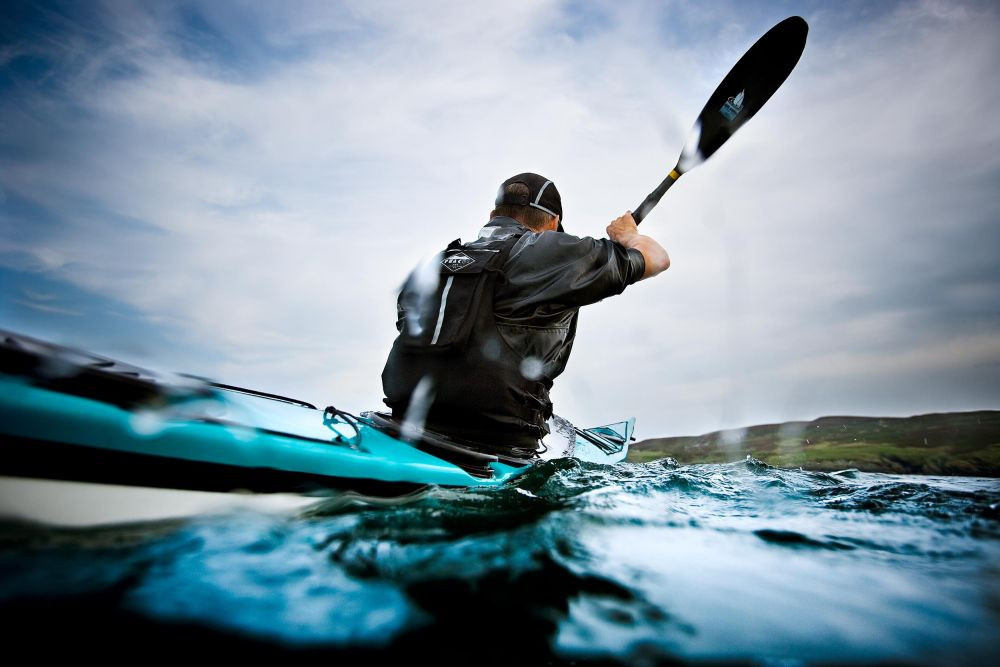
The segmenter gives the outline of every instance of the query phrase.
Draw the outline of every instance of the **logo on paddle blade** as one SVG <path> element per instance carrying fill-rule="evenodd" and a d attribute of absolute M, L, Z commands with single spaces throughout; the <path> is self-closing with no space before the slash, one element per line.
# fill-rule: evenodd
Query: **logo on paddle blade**
<path fill-rule="evenodd" d="M 442 260 L 441 264 L 451 271 L 456 272 L 465 267 L 475 262 L 475 260 L 462 252 L 457 252 L 459 253 L 449 255 Z"/>
<path fill-rule="evenodd" d="M 745 89 L 734 97 L 729 97 L 720 110 L 720 112 L 727 120 L 731 121 L 735 119 L 743 109 Z"/>

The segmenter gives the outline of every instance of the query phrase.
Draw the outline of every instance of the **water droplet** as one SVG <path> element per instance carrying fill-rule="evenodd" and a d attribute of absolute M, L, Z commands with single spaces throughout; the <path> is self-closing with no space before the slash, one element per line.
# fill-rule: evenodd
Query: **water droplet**
<path fill-rule="evenodd" d="M 532 380 L 538 380 L 542 375 L 544 364 L 540 358 L 534 357 L 528 357 L 521 362 L 520 371 L 523 377 Z"/>
<path fill-rule="evenodd" d="M 257 430 L 251 427 L 237 424 L 226 425 L 226 430 L 237 442 L 247 443 L 252 441 L 256 438 L 258 433 Z"/>
<path fill-rule="evenodd" d="M 728 447 L 737 447 L 744 441 L 746 434 L 746 428 L 736 428 L 734 429 L 723 430 L 720 435 L 722 444 Z"/>
<path fill-rule="evenodd" d="M 161 432 L 164 428 L 164 421 L 161 415 L 155 410 L 139 410 L 132 415 L 129 421 L 129 426 L 136 435 L 144 437 L 153 436 Z"/>
<path fill-rule="evenodd" d="M 492 361 L 498 360 L 501 352 L 500 342 L 494 338 L 490 338 L 482 344 L 482 353 L 485 358 Z"/>

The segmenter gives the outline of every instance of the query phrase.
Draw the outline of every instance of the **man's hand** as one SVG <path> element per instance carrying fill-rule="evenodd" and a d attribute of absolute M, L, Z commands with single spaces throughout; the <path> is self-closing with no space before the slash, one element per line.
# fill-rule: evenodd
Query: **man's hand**
<path fill-rule="evenodd" d="M 636 223 L 632 217 L 631 212 L 627 212 L 610 223 L 607 227 L 607 231 L 609 238 L 627 248 L 639 250 L 642 254 L 645 262 L 645 271 L 641 279 L 649 278 L 665 271 L 670 265 L 670 260 L 666 251 L 651 237 L 639 234 Z"/>
<path fill-rule="evenodd" d="M 627 247 L 630 247 L 629 242 L 639 235 L 637 225 L 632 216 L 630 211 L 627 212 L 610 223 L 607 227 L 607 233 L 609 238 Z"/>

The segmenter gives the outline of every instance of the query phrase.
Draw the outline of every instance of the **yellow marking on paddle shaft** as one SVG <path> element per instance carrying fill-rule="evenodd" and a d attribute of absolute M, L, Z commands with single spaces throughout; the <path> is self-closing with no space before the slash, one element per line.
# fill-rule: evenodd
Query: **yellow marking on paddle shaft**
<path fill-rule="evenodd" d="M 675 180 L 679 179 L 680 175 L 681 175 L 676 169 L 672 169 L 672 170 L 669 175 L 673 180 Z"/>

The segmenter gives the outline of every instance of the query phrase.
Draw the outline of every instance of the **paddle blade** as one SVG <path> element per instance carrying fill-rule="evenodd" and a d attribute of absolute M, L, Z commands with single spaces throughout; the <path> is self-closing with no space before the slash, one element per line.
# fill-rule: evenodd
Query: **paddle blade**
<path fill-rule="evenodd" d="M 711 156 L 745 123 L 756 114 L 787 78 L 797 63 L 805 47 L 808 25 L 802 17 L 794 16 L 782 21 L 773 27 L 750 48 L 726 76 L 710 98 L 701 112 L 678 164 L 678 172 L 683 173 Z"/>

